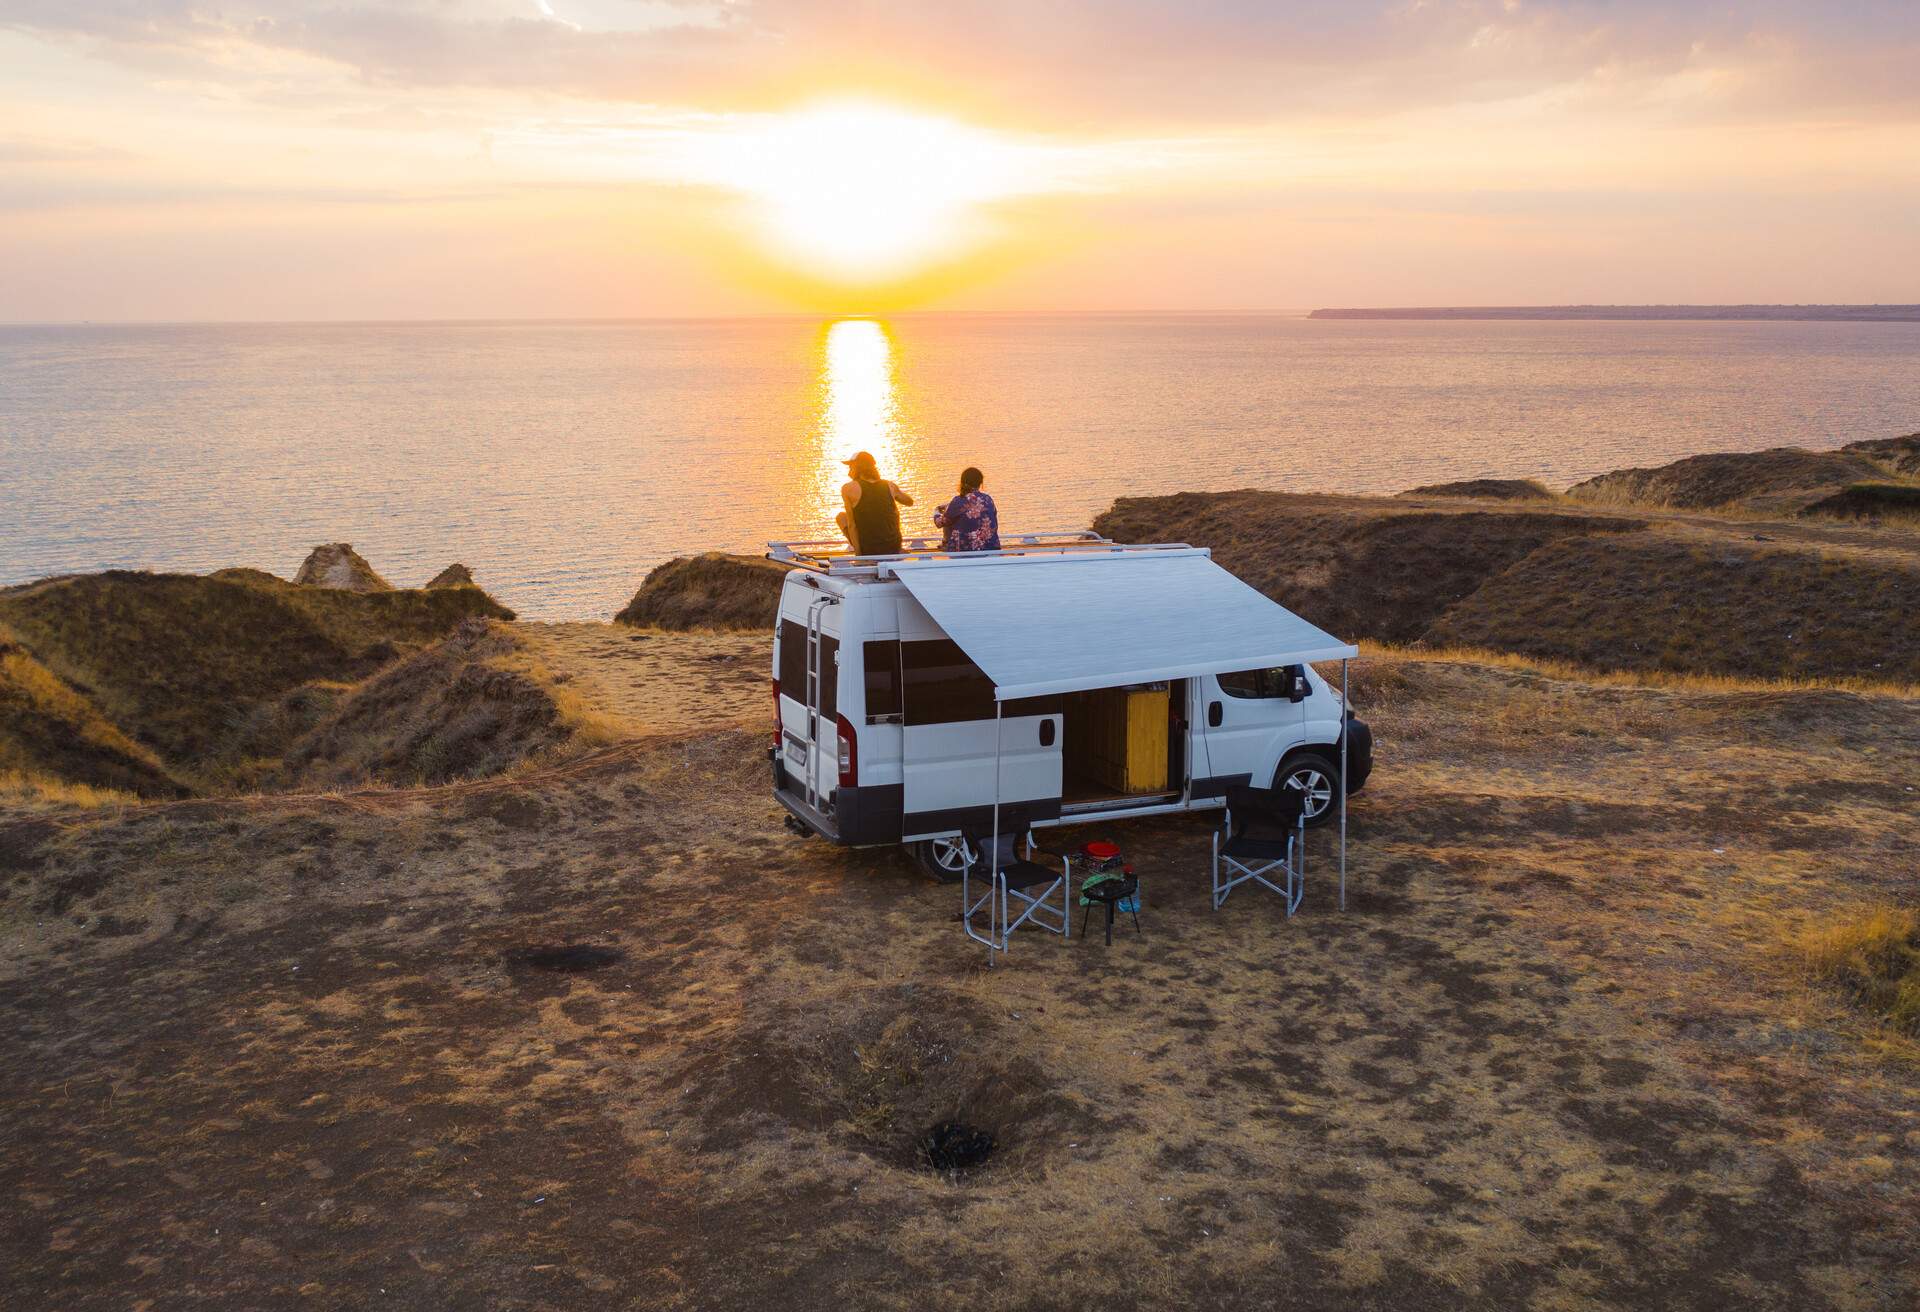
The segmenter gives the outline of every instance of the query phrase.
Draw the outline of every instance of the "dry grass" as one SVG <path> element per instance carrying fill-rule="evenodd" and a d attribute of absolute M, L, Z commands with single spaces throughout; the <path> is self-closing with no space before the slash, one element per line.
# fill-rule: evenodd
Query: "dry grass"
<path fill-rule="evenodd" d="M 1889 681 L 1920 680 L 1920 643 L 1915 643 L 1913 617 L 1920 612 L 1920 562 L 1773 544 L 1736 543 L 1715 538 L 1646 533 L 1561 540 L 1544 546 L 1452 606 L 1421 635 L 1427 643 L 1494 648 L 1576 661 L 1592 667 L 1829 680 L 1850 677 Z"/>
<path fill-rule="evenodd" d="M 1803 933 L 1795 946 L 1806 968 L 1815 978 L 1837 985 L 1866 1010 L 1903 1034 L 1920 1037 L 1920 909 L 1880 907 L 1829 920 Z"/>
<path fill-rule="evenodd" d="M 1909 700 L 1920 699 L 1920 683 L 1866 678 L 1770 678 L 1670 670 L 1597 670 L 1573 662 L 1492 649 L 1460 646 L 1416 645 L 1362 642 L 1362 658 L 1384 658 L 1390 666 L 1402 663 L 1457 663 L 1504 670 L 1525 671 L 1560 680 L 1597 687 L 1641 688 L 1704 692 L 1785 692 L 1848 691 Z M 1355 663 L 1355 679 L 1365 667 Z M 1337 666 L 1330 676 L 1337 679 Z"/>
<path fill-rule="evenodd" d="M 90 702 L 0 633 L 0 767 L 52 779 L 67 779 L 78 786 L 133 791 L 155 796 L 179 796 L 183 790 L 152 752 L 129 739 Z"/>
<path fill-rule="evenodd" d="M 553 683 L 606 723 L 602 732 L 617 731 L 628 737 L 764 723 L 769 715 L 770 641 L 768 631 L 676 631 L 590 623 L 518 624 L 514 628 L 523 645 L 550 673 Z"/>
<path fill-rule="evenodd" d="M 356 681 L 400 654 L 446 635 L 467 616 L 510 615 L 475 588 L 364 594 L 294 586 L 255 571 L 226 571 L 207 577 L 111 571 L 0 590 L 0 621 L 14 632 L 20 645 L 67 686 L 84 695 L 105 719 L 166 762 L 170 772 L 193 781 L 202 771 L 217 775 L 250 708 L 315 681 Z"/>
<path fill-rule="evenodd" d="M 617 624 L 673 630 L 717 629 L 721 630 L 768 629 L 773 625 L 786 568 L 761 558 L 713 552 L 670 560 L 651 571 L 631 601 L 614 617 Z"/>
<path fill-rule="evenodd" d="M 1418 501 L 1237 492 L 1120 500 L 1095 526 L 1121 541 L 1182 540 L 1210 547 L 1222 564 L 1279 602 L 1342 635 L 1393 644 L 1502 650 L 1598 670 L 1896 685 L 1920 680 L 1920 642 L 1915 642 L 1912 617 L 1920 611 L 1920 537 L 1898 527 L 1649 511 L 1645 518 L 1624 519 L 1576 505 L 1483 502 L 1471 510 Z"/>
<path fill-rule="evenodd" d="M 69 782 L 17 769 L 0 769 L 0 807 L 7 810 L 52 807 L 73 807 L 90 808 L 131 805 L 140 800 L 135 793 Z"/>
<path fill-rule="evenodd" d="M 628 726 L 585 702 L 524 645 L 511 625 L 471 618 L 449 638 L 396 662 L 339 697 L 328 714 L 286 749 L 277 782 L 284 786 L 339 787 L 374 783 L 428 785 L 494 776 L 553 762 L 580 751 L 632 737 Z"/>
<path fill-rule="evenodd" d="M 1398 494 L 1403 497 L 1434 497 L 1480 499 L 1503 501 L 1557 501 L 1561 497 L 1545 485 L 1535 480 L 1482 478 L 1418 486 Z"/>
<path fill-rule="evenodd" d="M 1685 458 L 1660 467 L 1623 469 L 1580 482 L 1567 490 L 1568 499 L 1601 506 L 1723 509 L 1762 502 L 1781 508 L 1824 496 L 1847 484 L 1886 475 L 1886 466 L 1856 449 L 1818 452 L 1789 447 L 1753 452 L 1714 453 Z"/>
<path fill-rule="evenodd" d="M 1856 483 L 1806 506 L 1800 513 L 1807 516 L 1873 520 L 1891 519 L 1912 521 L 1920 518 L 1920 485 L 1875 483 Z"/>
<path fill-rule="evenodd" d="M 1909 894 L 1920 721 L 1911 699 L 1819 689 L 1606 683 L 1423 654 L 1360 661 L 1357 698 L 1380 738 L 1381 767 L 1355 807 L 1348 908 L 1337 909 L 1327 838 L 1317 838 L 1301 915 L 1245 891 L 1209 909 L 1204 817 L 1112 826 L 1146 881 L 1145 934 L 1067 943 L 1027 933 L 992 971 L 954 923 L 958 891 L 928 883 L 893 852 L 839 851 L 781 829 L 755 730 L 630 743 L 520 777 L 432 789 L 144 806 L 0 825 L 0 1006 L 19 1059 L 0 1066 L 0 1186 L 20 1202 L 4 1243 L 16 1299 L 88 1312 L 195 1287 L 244 1306 L 462 1306 L 855 1309 L 1273 1307 L 1902 1309 L 1914 1305 L 1920 1069 L 1863 1040 L 1855 1006 L 1780 952 L 1782 930 Z M 983 1171 L 954 1180 L 915 1168 L 912 1138 L 955 1115 L 994 1131 L 1002 1149 Z M 615 946 L 625 958 L 593 975 L 552 976 L 513 965 L 520 948 L 559 941 Z"/>

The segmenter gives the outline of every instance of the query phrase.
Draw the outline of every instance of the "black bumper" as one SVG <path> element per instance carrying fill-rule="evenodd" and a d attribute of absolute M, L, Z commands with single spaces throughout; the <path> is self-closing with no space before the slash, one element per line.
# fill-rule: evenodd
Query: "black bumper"
<path fill-rule="evenodd" d="M 820 811 L 809 806 L 803 793 L 786 774 L 778 751 L 773 752 L 774 791 L 776 800 L 809 831 L 831 842 L 847 846 L 898 844 L 902 839 L 904 788 L 899 784 L 838 788 L 824 800 Z"/>

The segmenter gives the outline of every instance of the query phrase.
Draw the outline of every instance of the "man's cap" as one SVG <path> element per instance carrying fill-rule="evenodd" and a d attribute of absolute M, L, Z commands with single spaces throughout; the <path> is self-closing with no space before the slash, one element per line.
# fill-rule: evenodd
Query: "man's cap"
<path fill-rule="evenodd" d="M 863 450 L 856 453 L 842 462 L 851 468 L 864 466 L 871 467 L 877 467 L 874 457 L 868 452 Z"/>

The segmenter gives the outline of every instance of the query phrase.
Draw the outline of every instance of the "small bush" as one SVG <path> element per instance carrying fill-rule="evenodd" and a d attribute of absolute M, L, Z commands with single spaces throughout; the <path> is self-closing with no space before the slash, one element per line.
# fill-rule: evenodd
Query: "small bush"
<path fill-rule="evenodd" d="M 787 568 L 759 558 L 708 552 L 699 556 L 672 559 L 651 571 L 629 604 L 614 617 L 617 624 L 675 630 L 704 629 L 735 630 L 770 629 L 774 624 Z"/>
<path fill-rule="evenodd" d="M 1809 971 L 1817 978 L 1837 984 L 1867 1010 L 1904 1034 L 1920 1036 L 1920 910 L 1889 907 L 1843 918 L 1811 930 L 1802 937 L 1799 946 Z"/>
<path fill-rule="evenodd" d="M 1551 501 L 1557 499 L 1556 494 L 1538 480 L 1520 479 L 1481 478 L 1423 485 L 1396 494 L 1403 497 L 1417 497 L 1422 496 L 1485 499 L 1508 501 Z"/>

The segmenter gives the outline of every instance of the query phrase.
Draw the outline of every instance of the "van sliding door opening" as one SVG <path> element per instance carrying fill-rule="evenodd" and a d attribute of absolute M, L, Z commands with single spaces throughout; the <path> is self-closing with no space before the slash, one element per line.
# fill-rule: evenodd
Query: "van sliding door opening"
<path fill-rule="evenodd" d="M 1064 800 L 1069 805 L 1114 800 L 1162 800 L 1179 795 L 1186 783 L 1188 681 L 1173 681 L 1072 693 L 1065 695 Z"/>

